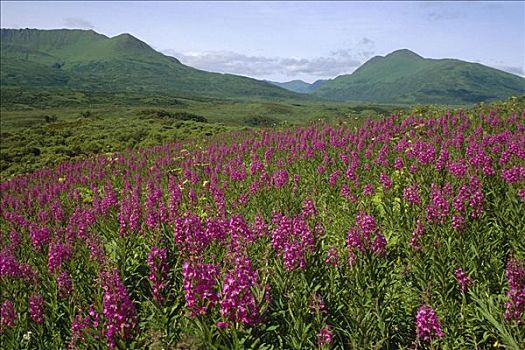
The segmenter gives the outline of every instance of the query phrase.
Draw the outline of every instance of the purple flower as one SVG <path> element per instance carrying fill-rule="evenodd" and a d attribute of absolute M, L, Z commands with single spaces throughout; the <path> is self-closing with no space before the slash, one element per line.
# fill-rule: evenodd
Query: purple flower
<path fill-rule="evenodd" d="M 167 287 L 167 277 L 169 269 L 167 262 L 167 249 L 160 249 L 154 246 L 153 246 L 150 251 L 148 255 L 147 262 L 150 270 L 149 279 L 152 286 L 152 292 L 155 302 L 161 304 L 164 300 L 163 290 Z"/>
<path fill-rule="evenodd" d="M 421 244 L 420 239 L 423 235 L 425 231 L 425 227 L 424 226 L 421 222 L 420 220 L 417 220 L 416 226 L 412 234 L 410 244 L 413 249 L 417 251 L 421 249 Z"/>
<path fill-rule="evenodd" d="M 461 215 L 454 215 L 452 218 L 452 226 L 455 231 L 461 232 L 463 229 L 465 224 L 465 220 L 463 216 Z"/>
<path fill-rule="evenodd" d="M 70 295 L 73 287 L 71 278 L 69 274 L 70 273 L 63 271 L 57 278 L 57 284 L 60 298 L 64 298 Z"/>
<path fill-rule="evenodd" d="M 373 195 L 374 191 L 374 188 L 372 184 L 367 184 L 364 186 L 363 193 L 365 196 L 369 196 Z"/>
<path fill-rule="evenodd" d="M 217 328 L 222 329 L 228 328 L 230 326 L 228 322 L 220 321 L 216 323 Z"/>
<path fill-rule="evenodd" d="M 235 269 L 227 274 L 224 279 L 223 286 L 221 293 L 220 307 L 221 315 L 226 318 L 234 322 L 239 322 L 244 324 L 253 326 L 259 323 L 261 318 L 259 306 L 257 304 L 252 289 L 259 287 L 257 282 L 258 274 L 256 270 L 252 268 L 250 259 L 246 256 L 239 256 L 235 258 Z"/>
<path fill-rule="evenodd" d="M 358 227 L 362 233 L 364 235 L 368 238 L 371 234 L 375 232 L 377 226 L 376 221 L 374 217 L 365 213 L 361 211 L 357 214 L 356 219 L 356 223 Z"/>
<path fill-rule="evenodd" d="M 414 184 L 414 185 L 404 188 L 403 193 L 404 199 L 411 205 L 419 205 L 421 204 L 421 200 L 419 194 L 419 189 L 417 184 Z"/>
<path fill-rule="evenodd" d="M 380 176 L 380 181 L 382 184 L 385 190 L 391 189 L 393 185 L 393 181 L 385 174 L 387 173 L 381 173 Z"/>
<path fill-rule="evenodd" d="M 315 216 L 317 214 L 317 210 L 314 203 L 311 199 L 307 199 L 304 201 L 303 208 L 303 216 L 306 217 L 306 218 Z"/>
<path fill-rule="evenodd" d="M 442 189 L 440 189 L 438 185 L 432 183 L 431 190 L 431 200 L 427 207 L 427 218 L 429 222 L 434 223 L 443 223 L 448 216 L 450 208 L 450 205 L 448 201 L 445 197 Z"/>
<path fill-rule="evenodd" d="M 468 288 L 472 283 L 472 281 L 470 277 L 460 268 L 457 268 L 454 274 L 457 282 L 460 286 L 462 294 L 463 293 L 465 293 Z"/>
<path fill-rule="evenodd" d="M 325 325 L 317 334 L 317 343 L 320 347 L 332 344 L 333 338 L 333 334 L 330 325 Z"/>
<path fill-rule="evenodd" d="M 108 344 L 111 349 L 115 349 L 117 339 L 125 340 L 132 338 L 132 333 L 137 324 L 137 313 L 135 307 L 130 298 L 125 287 L 120 278 L 118 271 L 115 269 L 108 272 L 102 272 L 100 276 L 102 288 L 104 292 L 103 299 L 103 313 L 106 321 L 104 334 L 105 334 Z"/>
<path fill-rule="evenodd" d="M 48 228 L 46 227 L 39 227 L 35 225 L 31 225 L 29 231 L 32 244 L 35 249 L 39 250 L 43 249 L 41 248 L 48 243 L 50 239 L 50 232 Z"/>
<path fill-rule="evenodd" d="M 330 174 L 329 179 L 329 183 L 330 187 L 332 187 L 336 186 L 338 180 L 341 175 L 341 172 L 337 170 Z"/>
<path fill-rule="evenodd" d="M 1 334 L 4 327 L 11 328 L 13 327 L 17 318 L 13 303 L 9 300 L 5 300 L 2 305 L 0 313 L 1 317 L 0 322 L 0 332 Z"/>
<path fill-rule="evenodd" d="M 384 256 L 386 252 L 386 247 L 387 243 L 386 239 L 382 233 L 377 233 L 373 242 L 372 246 L 372 250 L 375 255 L 380 256 Z"/>
<path fill-rule="evenodd" d="M 277 254 L 283 257 L 285 268 L 289 271 L 299 268 L 304 269 L 306 265 L 305 257 L 307 253 L 313 251 L 314 243 L 314 237 L 306 222 L 302 216 L 298 216 L 294 218 L 289 218 L 281 214 L 275 214 L 272 220 L 274 226 L 272 232 L 272 244 Z"/>
<path fill-rule="evenodd" d="M 281 170 L 276 170 L 273 175 L 272 178 L 273 183 L 276 188 L 281 188 L 287 184 L 289 179 L 289 176 L 287 171 L 283 169 L 279 169 Z"/>
<path fill-rule="evenodd" d="M 199 262 L 185 261 L 182 268 L 183 277 L 183 281 L 186 303 L 186 307 L 190 310 L 193 316 L 206 314 L 209 308 L 218 302 L 218 296 L 216 284 L 216 280 L 219 273 L 219 269 L 217 265 L 200 263 Z"/>
<path fill-rule="evenodd" d="M 315 292 L 311 295 L 309 302 L 309 309 L 312 314 L 322 313 L 326 312 L 326 307 L 323 299 L 321 295 Z"/>
<path fill-rule="evenodd" d="M 525 312 L 525 269 L 524 265 L 514 258 L 513 258 L 508 261 L 506 272 L 506 276 L 509 287 L 507 294 L 508 301 L 506 303 L 505 317 L 507 321 L 514 320 L 521 324 L 523 316 Z"/>
<path fill-rule="evenodd" d="M 440 322 L 436 312 L 430 306 L 426 305 L 422 305 L 417 311 L 416 320 L 416 332 L 418 338 L 424 341 L 429 341 L 436 338 L 436 337 L 441 338 L 445 336 L 441 328 Z"/>
<path fill-rule="evenodd" d="M 325 261 L 326 264 L 334 266 L 334 267 L 337 266 L 339 258 L 339 255 L 336 247 L 332 247 L 328 250 L 327 255 Z"/>
<path fill-rule="evenodd" d="M 71 259 L 72 253 L 71 246 L 64 244 L 60 242 L 50 243 L 48 254 L 48 269 L 50 273 L 54 272 L 61 268 L 62 264 Z"/>
<path fill-rule="evenodd" d="M 43 311 L 44 304 L 43 297 L 39 294 L 34 294 L 29 297 L 29 311 L 30 317 L 32 321 L 38 324 L 43 324 L 44 320 L 44 309 Z"/>
<path fill-rule="evenodd" d="M 72 322 L 71 329 L 72 334 L 71 339 L 69 343 L 69 349 L 77 349 L 77 343 L 80 341 L 85 341 L 84 334 L 90 330 L 95 330 L 99 328 L 100 322 L 100 316 L 95 309 L 93 305 L 90 305 L 88 315 L 82 317 L 81 315 L 77 314 Z M 98 339 L 98 335 L 94 337 Z"/>

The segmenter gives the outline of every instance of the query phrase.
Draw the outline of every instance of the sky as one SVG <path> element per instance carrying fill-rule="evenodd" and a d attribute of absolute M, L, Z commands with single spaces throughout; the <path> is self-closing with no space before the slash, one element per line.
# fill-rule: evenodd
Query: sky
<path fill-rule="evenodd" d="M 350 73 L 373 56 L 387 54 L 397 49 L 407 48 L 427 58 L 454 58 L 483 64 L 523 76 L 525 75 L 525 1 L 505 2 L 438 2 L 369 2 L 365 1 L 345 2 L 282 2 L 278 1 L 264 2 L 167 2 L 141 1 L 129 2 L 120 1 L 64 2 L 18 2 L 1 0 L 1 28 L 32 28 L 47 29 L 66 28 L 91 29 L 110 37 L 123 33 L 130 33 L 162 53 L 176 57 L 185 64 L 209 71 L 238 74 L 266 80 L 285 81 L 299 79 L 309 82 Z"/>

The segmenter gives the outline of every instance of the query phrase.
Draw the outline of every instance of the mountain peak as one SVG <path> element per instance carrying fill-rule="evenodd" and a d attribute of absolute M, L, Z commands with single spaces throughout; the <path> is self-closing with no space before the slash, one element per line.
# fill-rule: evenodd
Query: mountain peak
<path fill-rule="evenodd" d="M 397 57 L 410 58 L 423 59 L 423 57 L 412 51 L 408 49 L 399 49 L 392 52 L 385 56 L 385 58 L 388 57 Z"/>
<path fill-rule="evenodd" d="M 116 43 L 117 45 L 123 49 L 141 49 L 152 50 L 150 46 L 144 42 L 139 39 L 128 33 L 124 33 L 119 35 L 118 35 L 111 38 L 110 40 Z"/>

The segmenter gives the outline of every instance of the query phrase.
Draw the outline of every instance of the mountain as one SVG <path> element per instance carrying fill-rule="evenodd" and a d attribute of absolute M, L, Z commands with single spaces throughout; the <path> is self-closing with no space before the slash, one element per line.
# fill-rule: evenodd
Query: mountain
<path fill-rule="evenodd" d="M 2 89 L 12 87 L 32 89 L 52 88 L 104 92 L 136 92 L 144 94 L 171 94 L 181 96 L 238 97 L 283 98 L 304 98 L 304 97 L 263 81 L 235 75 L 206 72 L 184 65 L 175 58 L 159 53 L 142 41 L 129 34 L 122 34 L 111 38 L 89 30 L 75 30 L 1 29 L 1 58 L 0 81 Z"/>
<path fill-rule="evenodd" d="M 339 76 L 326 82 L 312 93 L 316 96 L 333 100 L 348 101 L 368 101 L 390 103 L 432 103 L 455 104 L 469 104 L 487 100 L 502 99 L 514 95 L 525 95 L 525 79 L 521 77 L 476 63 L 472 63 L 454 59 L 430 59 L 424 58 L 409 50 L 404 49 L 393 52 L 383 57 L 379 56 L 373 57 L 351 74 Z"/>
<path fill-rule="evenodd" d="M 319 87 L 323 85 L 327 80 L 318 80 L 313 83 L 308 83 L 301 80 L 293 80 L 286 82 L 277 82 L 269 81 L 270 83 L 280 87 L 294 92 L 301 93 L 309 93 L 315 91 Z"/>

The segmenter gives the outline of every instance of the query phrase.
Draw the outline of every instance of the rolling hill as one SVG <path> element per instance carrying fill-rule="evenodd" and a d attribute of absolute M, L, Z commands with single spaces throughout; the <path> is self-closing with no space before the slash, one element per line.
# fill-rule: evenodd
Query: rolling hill
<path fill-rule="evenodd" d="M 306 98 L 266 82 L 235 75 L 206 72 L 184 65 L 175 58 L 159 53 L 143 42 L 129 34 L 123 34 L 110 38 L 90 30 L 75 30 L 1 29 L 1 62 L 0 81 L 2 88 L 14 87 L 31 89 L 52 88 L 63 88 L 86 91 L 125 92 L 134 92 L 148 94 L 171 94 L 181 96 L 204 96 L 215 97 Z"/>
<path fill-rule="evenodd" d="M 374 57 L 361 66 L 351 74 L 339 76 L 335 79 L 326 81 L 323 85 L 313 91 L 316 96 L 329 99 L 343 101 L 369 101 L 389 103 L 404 103 L 408 104 L 421 103 L 470 104 L 482 101 L 501 99 L 514 95 L 521 95 L 525 93 L 525 79 L 521 77 L 476 63 L 471 63 L 454 59 L 426 59 L 409 50 L 404 49 L 395 51 L 383 57 L 379 56 Z"/>
<path fill-rule="evenodd" d="M 310 93 L 314 91 L 318 88 L 322 86 L 328 80 L 318 80 L 313 83 L 308 83 L 301 80 L 294 80 L 286 82 L 280 82 L 268 81 L 275 85 L 294 92 L 301 93 Z"/>

